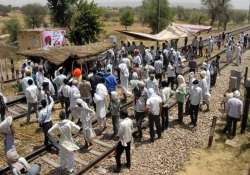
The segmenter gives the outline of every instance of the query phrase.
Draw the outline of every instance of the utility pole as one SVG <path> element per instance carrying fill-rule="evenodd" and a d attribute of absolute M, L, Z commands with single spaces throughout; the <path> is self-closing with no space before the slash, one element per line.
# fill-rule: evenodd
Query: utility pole
<path fill-rule="evenodd" d="M 160 0 L 157 0 L 157 33 L 161 32 L 160 31 Z M 157 48 L 159 45 L 159 41 L 157 41 Z"/>
<path fill-rule="evenodd" d="M 250 22 L 250 3 L 249 1 L 249 5 L 248 18 L 248 25 Z"/>

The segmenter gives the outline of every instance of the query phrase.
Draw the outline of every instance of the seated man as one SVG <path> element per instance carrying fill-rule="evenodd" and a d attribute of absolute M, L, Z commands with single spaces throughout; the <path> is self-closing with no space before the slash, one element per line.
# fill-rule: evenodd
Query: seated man
<path fill-rule="evenodd" d="M 36 175 L 40 174 L 40 171 L 41 169 L 39 165 L 34 165 L 30 166 L 26 160 L 25 159 L 25 158 L 19 156 L 16 150 L 16 148 L 14 142 L 14 134 L 12 124 L 12 117 L 7 117 L 4 121 L 0 123 L 0 133 L 4 138 L 4 146 L 7 162 L 9 164 L 11 171 L 13 175 L 19 175 L 23 174 L 30 175 Z"/>

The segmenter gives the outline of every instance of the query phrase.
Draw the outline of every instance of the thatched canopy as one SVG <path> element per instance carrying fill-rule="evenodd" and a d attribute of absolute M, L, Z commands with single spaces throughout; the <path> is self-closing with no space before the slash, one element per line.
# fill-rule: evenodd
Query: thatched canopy
<path fill-rule="evenodd" d="M 98 43 L 94 43 L 82 46 L 69 46 L 54 48 L 43 49 L 27 50 L 18 52 L 17 54 L 20 55 L 27 57 L 37 58 L 41 58 L 42 59 L 47 60 L 51 63 L 57 65 L 57 66 L 63 64 L 66 60 L 71 59 L 73 58 L 77 60 L 81 60 L 81 62 L 86 62 L 95 59 L 94 57 L 106 51 L 112 47 L 112 44 L 109 42 L 96 42 Z"/>

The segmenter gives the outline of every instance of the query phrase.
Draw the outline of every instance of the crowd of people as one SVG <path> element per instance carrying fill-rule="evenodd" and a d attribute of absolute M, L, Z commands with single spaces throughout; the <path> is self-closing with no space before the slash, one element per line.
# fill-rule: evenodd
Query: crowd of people
<path fill-rule="evenodd" d="M 196 36 L 189 47 L 186 40 L 185 44 L 180 51 L 172 47 L 167 41 L 163 43 L 161 48 L 147 47 L 141 42 L 138 46 L 135 42 L 129 43 L 121 42 L 120 46 L 115 45 L 112 49 L 108 50 L 104 62 L 97 62 L 96 66 L 87 73 L 76 66 L 73 71 L 67 71 L 65 67 L 61 67 L 53 73 L 44 65 L 29 61 L 23 65 L 24 76 L 20 83 L 28 105 L 27 124 L 30 123 L 32 112 L 35 112 L 36 118 L 44 134 L 44 145 L 50 146 L 54 145 L 59 149 L 60 163 L 62 171 L 74 173 L 74 152 L 81 148 L 74 141 L 72 134 L 82 131 L 85 141 L 85 148 L 91 149 L 94 137 L 105 131 L 107 114 L 109 110 L 112 116 L 113 132 L 112 139 L 119 139 L 115 157 L 117 164 L 116 173 L 121 171 L 121 154 L 126 151 L 127 165 L 129 169 L 131 165 L 130 151 L 133 140 L 133 117 L 135 118 L 137 130 L 135 137 L 139 141 L 143 138 L 142 125 L 144 120 L 148 116 L 150 135 L 150 141 L 154 143 L 156 133 L 157 138 L 161 138 L 162 132 L 169 127 L 169 109 L 171 105 L 171 99 L 175 98 L 178 105 L 178 124 L 184 125 L 183 115 L 190 115 L 190 128 L 197 128 L 199 112 L 206 106 L 206 111 L 210 111 L 210 101 L 212 89 L 216 84 L 217 77 L 220 73 L 220 55 L 214 61 L 209 61 L 216 43 L 219 50 L 223 45 L 226 49 L 227 63 L 233 62 L 233 49 L 236 49 L 237 57 L 237 65 L 241 64 L 243 49 L 248 46 L 248 34 L 241 33 L 237 44 L 232 35 L 223 33 L 218 37 L 210 37 L 206 42 Z M 6 105 L 6 98 L 0 93 L 1 111 L 0 133 L 5 136 L 5 150 L 7 157 L 7 161 L 15 171 L 20 171 L 13 165 L 20 160 L 15 148 L 11 117 L 5 117 Z M 237 120 L 242 113 L 242 103 L 239 99 L 239 91 L 234 91 L 233 96 L 226 103 L 226 110 L 229 117 L 224 132 L 235 136 Z M 52 112 L 55 101 L 59 101 L 63 109 L 60 113 L 58 123 L 53 123 Z M 130 98 L 133 102 L 132 113 L 122 109 L 122 104 Z M 28 165 L 22 163 L 22 171 L 39 171 L 38 167 L 26 168 Z M 207 57 L 202 65 L 201 69 L 198 69 L 197 57 Z M 97 119 L 99 132 L 96 134 L 92 124 L 93 118 Z M 188 79 L 184 78 L 184 71 L 189 70 Z M 12 160 L 13 154 L 16 159 Z M 233 131 L 230 130 L 233 124 Z"/>

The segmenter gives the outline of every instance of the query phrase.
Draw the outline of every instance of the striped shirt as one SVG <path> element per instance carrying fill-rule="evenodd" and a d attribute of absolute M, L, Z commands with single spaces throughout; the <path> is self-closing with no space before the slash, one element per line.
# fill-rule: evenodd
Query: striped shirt
<path fill-rule="evenodd" d="M 158 60 L 156 61 L 155 61 L 154 65 L 155 71 L 157 74 L 161 74 L 163 71 L 163 64 L 162 60 Z"/>

